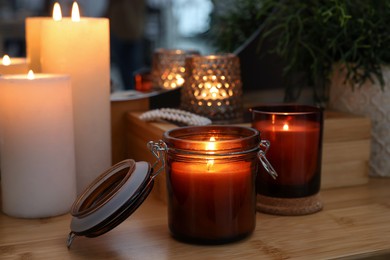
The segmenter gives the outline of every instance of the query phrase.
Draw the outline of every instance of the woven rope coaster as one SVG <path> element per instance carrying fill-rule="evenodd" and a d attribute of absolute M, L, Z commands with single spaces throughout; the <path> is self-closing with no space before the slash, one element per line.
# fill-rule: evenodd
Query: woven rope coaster
<path fill-rule="evenodd" d="M 323 209 L 323 204 L 318 193 L 307 197 L 295 198 L 282 198 L 270 197 L 258 194 L 257 195 L 257 211 L 270 214 L 279 215 L 293 216 L 311 214 L 319 211 Z"/>

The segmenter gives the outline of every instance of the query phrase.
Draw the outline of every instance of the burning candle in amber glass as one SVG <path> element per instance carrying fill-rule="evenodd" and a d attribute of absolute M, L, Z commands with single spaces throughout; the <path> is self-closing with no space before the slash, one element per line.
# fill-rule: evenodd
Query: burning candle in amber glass
<path fill-rule="evenodd" d="M 225 126 L 202 126 L 200 127 L 187 127 L 179 128 L 166 132 L 163 139 L 168 148 L 166 155 L 166 167 L 168 194 L 168 215 L 170 231 L 175 238 L 190 242 L 212 244 L 225 243 L 243 238 L 251 234 L 255 228 L 256 220 L 255 216 L 256 208 L 255 178 L 258 166 L 257 152 L 259 151 L 260 136 L 257 130 L 245 127 Z"/>
<path fill-rule="evenodd" d="M 298 105 L 269 105 L 252 109 L 252 126 L 260 131 L 262 137 L 270 141 L 271 145 L 267 155 L 268 158 L 278 174 L 276 181 L 261 173 L 261 168 L 257 177 L 258 209 L 270 213 L 290 215 L 296 215 L 312 213 L 321 209 L 322 205 L 317 195 L 320 189 L 321 169 L 322 133 L 323 118 L 322 111 L 318 108 L 310 106 Z"/>

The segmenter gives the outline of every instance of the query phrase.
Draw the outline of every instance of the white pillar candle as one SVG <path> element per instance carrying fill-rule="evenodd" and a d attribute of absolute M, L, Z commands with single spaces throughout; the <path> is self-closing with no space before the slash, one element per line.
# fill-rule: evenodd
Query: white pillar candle
<path fill-rule="evenodd" d="M 26 48 L 27 60 L 29 68 L 36 72 L 41 72 L 41 64 L 40 60 L 41 56 L 41 25 L 42 21 L 50 22 L 54 22 L 53 18 L 47 17 L 28 17 L 25 21 L 26 33 L 25 31 L 26 37 Z"/>
<path fill-rule="evenodd" d="M 27 17 L 25 21 L 25 25 L 26 51 L 27 57 L 28 67 L 35 72 L 41 72 L 41 45 L 42 37 L 41 30 L 42 22 L 45 21 L 46 23 L 58 21 L 62 19 L 62 15 L 60 5 L 57 3 L 55 3 L 53 9 L 53 17 Z"/>
<path fill-rule="evenodd" d="M 28 67 L 26 58 L 11 58 L 7 55 L 4 55 L 0 60 L 0 75 L 17 74 L 24 74 L 28 72 Z"/>
<path fill-rule="evenodd" d="M 72 83 L 75 127 L 76 165 L 78 194 L 80 193 L 97 177 L 105 170 L 111 166 L 111 133 L 110 110 L 110 71 L 109 48 L 109 21 L 105 18 L 82 18 L 78 21 L 74 21 L 68 17 L 61 20 L 48 22 L 43 20 L 41 24 L 41 63 L 42 71 L 46 73 L 59 73 L 70 74 Z"/>
<path fill-rule="evenodd" d="M 1 140 L 0 145 L 1 165 L 2 205 L 4 213 L 11 216 L 29 218 L 48 217 L 67 213 L 76 197 L 75 151 L 74 146 L 72 100 L 70 80 L 69 76 L 61 75 L 36 74 L 34 79 L 30 79 L 25 75 L 7 75 L 0 77 L 0 132 Z"/>

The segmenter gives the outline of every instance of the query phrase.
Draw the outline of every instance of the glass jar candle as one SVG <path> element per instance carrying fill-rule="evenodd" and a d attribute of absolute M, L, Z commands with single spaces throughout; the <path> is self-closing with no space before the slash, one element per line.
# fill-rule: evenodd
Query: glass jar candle
<path fill-rule="evenodd" d="M 256 224 L 256 200 L 255 181 L 259 161 L 272 177 L 276 177 L 276 173 L 268 161 L 265 155 L 270 145 L 268 141 L 260 139 L 260 134 L 256 129 L 236 126 L 198 126 L 177 128 L 164 133 L 163 140 L 148 142 L 148 148 L 157 160 L 152 164 L 143 161 L 139 162 L 129 159 L 118 163 L 103 173 L 81 193 L 73 205 L 71 212 L 73 216 L 67 243 L 68 249 L 76 236 L 97 237 L 109 231 L 118 225 L 134 212 L 146 198 L 153 188 L 154 178 L 165 169 L 167 177 L 168 195 L 168 213 L 169 227 L 173 236 L 180 240 L 194 243 L 211 244 L 219 244 L 237 240 L 252 234 Z"/>
<path fill-rule="evenodd" d="M 322 141 L 323 121 L 323 114 L 321 109 L 317 107 L 305 105 L 296 105 L 283 104 L 279 105 L 267 105 L 256 107 L 252 109 L 252 126 L 260 131 L 263 137 L 270 141 L 272 145 L 267 155 L 271 163 L 275 168 L 279 175 L 276 181 L 263 175 L 260 168 L 257 180 L 258 204 L 258 209 L 263 212 L 284 215 L 302 215 L 316 212 L 322 209 L 322 203 L 318 196 L 320 188 L 321 170 Z"/>
<path fill-rule="evenodd" d="M 186 127 L 177 128 L 164 133 L 163 140 L 166 144 L 165 167 L 167 178 L 168 202 L 168 216 L 169 228 L 173 236 L 178 239 L 189 242 L 207 244 L 218 244 L 238 240 L 251 234 L 255 228 L 256 220 L 256 199 L 255 180 L 258 167 L 260 161 L 274 174 L 266 158 L 262 146 L 268 148 L 269 143 L 260 139 L 259 132 L 252 128 L 233 126 L 217 126 Z"/>

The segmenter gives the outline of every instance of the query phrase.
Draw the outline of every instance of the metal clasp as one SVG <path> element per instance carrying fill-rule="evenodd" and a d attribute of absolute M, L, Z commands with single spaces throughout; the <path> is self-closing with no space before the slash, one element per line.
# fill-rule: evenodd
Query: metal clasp
<path fill-rule="evenodd" d="M 276 179 L 278 175 L 271 164 L 266 157 L 266 154 L 270 146 L 270 142 L 267 140 L 261 140 L 260 145 L 260 149 L 257 155 L 266 171 L 270 174 L 273 179 Z"/>
<path fill-rule="evenodd" d="M 67 248 L 70 249 L 72 243 L 76 235 L 75 233 L 71 232 L 70 232 L 67 239 Z"/>
<path fill-rule="evenodd" d="M 165 167 L 165 158 L 164 154 L 167 150 L 167 146 L 165 142 L 161 140 L 160 140 L 157 142 L 149 141 L 147 145 L 148 148 L 152 153 L 157 160 L 152 164 L 153 171 L 151 175 L 151 178 L 154 179 Z M 155 167 L 160 164 L 160 166 L 156 171 Z"/>

